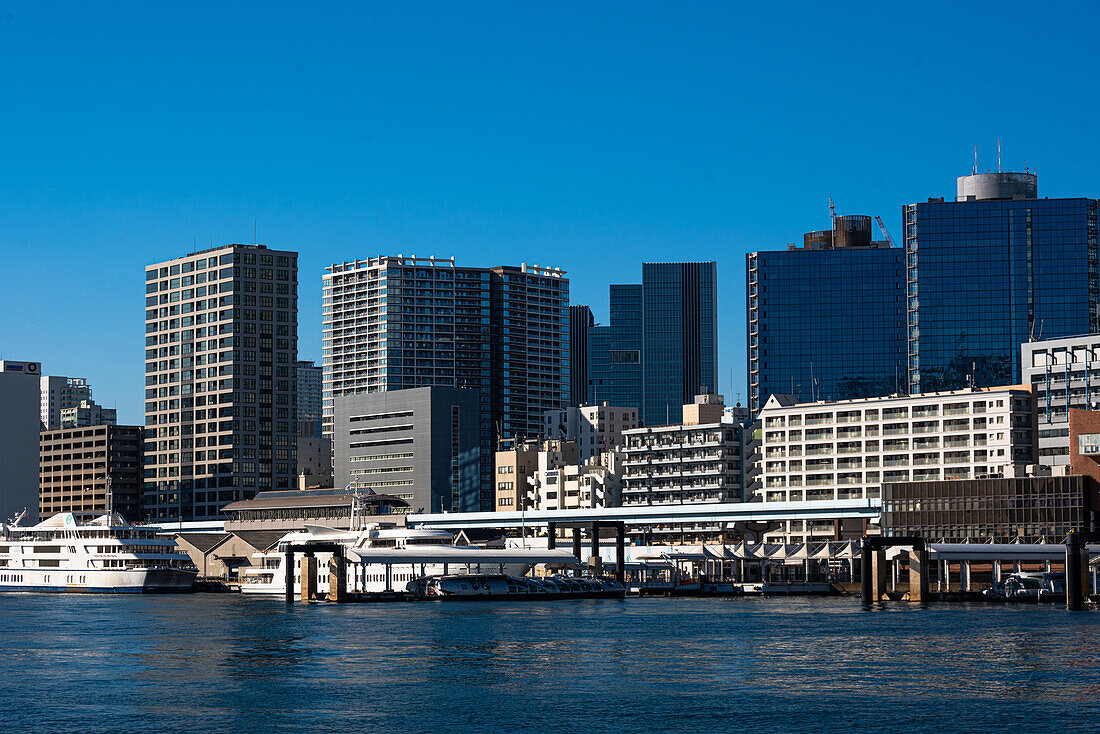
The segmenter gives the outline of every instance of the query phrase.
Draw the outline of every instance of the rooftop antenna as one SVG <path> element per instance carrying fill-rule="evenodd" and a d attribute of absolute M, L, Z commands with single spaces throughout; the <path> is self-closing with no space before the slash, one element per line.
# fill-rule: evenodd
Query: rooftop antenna
<path fill-rule="evenodd" d="M 973 147 L 974 153 L 974 160 L 972 172 L 975 176 L 978 172 L 978 156 L 976 143 Z"/>
<path fill-rule="evenodd" d="M 998 162 L 998 173 L 1002 173 L 1001 156 L 1001 143 L 999 137 L 997 140 Z"/>
<path fill-rule="evenodd" d="M 254 244 L 258 244 L 257 225 L 257 221 L 258 220 L 254 219 Z"/>
<path fill-rule="evenodd" d="M 836 224 L 835 204 L 830 195 L 829 200 L 829 209 L 831 225 L 831 246 L 835 248 Z"/>

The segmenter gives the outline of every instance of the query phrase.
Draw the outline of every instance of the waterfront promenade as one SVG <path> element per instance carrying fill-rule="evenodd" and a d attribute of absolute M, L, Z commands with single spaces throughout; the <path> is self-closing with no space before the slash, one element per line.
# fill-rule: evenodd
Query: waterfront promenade
<path fill-rule="evenodd" d="M 855 599 L 705 599 L 390 605 L 283 604 L 276 600 L 202 594 L 136 597 L 0 595 L 0 632 L 5 674 L 0 681 L 0 712 L 9 731 L 152 732 L 179 731 L 293 731 L 477 732 L 500 731 L 626 732 L 635 731 L 870 731 L 1089 730 L 1100 709 L 1096 695 L 1100 688 L 1100 615 L 1048 606 L 938 605 L 924 609 L 902 604 L 867 613 Z"/>

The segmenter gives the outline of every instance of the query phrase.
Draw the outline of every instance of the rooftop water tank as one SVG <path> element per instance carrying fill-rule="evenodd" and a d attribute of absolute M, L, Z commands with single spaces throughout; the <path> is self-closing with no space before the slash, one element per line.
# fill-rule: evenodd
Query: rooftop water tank
<path fill-rule="evenodd" d="M 957 201 L 1009 200 L 1014 199 L 1037 199 L 1037 176 L 1031 173 L 992 172 L 957 177 Z"/>

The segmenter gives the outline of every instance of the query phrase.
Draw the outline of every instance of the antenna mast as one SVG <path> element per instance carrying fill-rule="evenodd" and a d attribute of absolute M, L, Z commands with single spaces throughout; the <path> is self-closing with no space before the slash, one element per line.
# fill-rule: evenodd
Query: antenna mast
<path fill-rule="evenodd" d="M 1001 143 L 999 137 L 997 141 L 998 161 L 998 173 L 1002 173 L 1001 150 Z"/>
<path fill-rule="evenodd" d="M 974 153 L 974 160 L 972 172 L 975 176 L 978 172 L 978 156 L 976 143 L 973 147 Z"/>
<path fill-rule="evenodd" d="M 831 246 L 835 249 L 836 225 L 835 203 L 830 195 L 829 200 L 829 209 L 831 225 Z"/>

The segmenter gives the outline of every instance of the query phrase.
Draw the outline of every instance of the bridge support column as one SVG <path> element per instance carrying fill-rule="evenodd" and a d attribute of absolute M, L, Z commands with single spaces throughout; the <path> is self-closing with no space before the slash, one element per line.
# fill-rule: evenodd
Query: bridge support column
<path fill-rule="evenodd" d="M 346 600 L 346 580 L 347 576 L 346 563 L 343 553 L 338 552 L 334 552 L 329 562 L 329 584 L 328 601 L 339 603 Z"/>
<path fill-rule="evenodd" d="M 1067 536 L 1065 547 L 1065 576 L 1066 606 L 1069 611 L 1084 609 L 1085 596 L 1084 591 L 1088 584 L 1087 570 L 1088 566 L 1088 553 L 1081 536 L 1076 532 L 1071 531 Z"/>
<path fill-rule="evenodd" d="M 909 598 L 911 602 L 922 603 L 928 601 L 929 589 L 929 581 L 928 554 L 927 550 L 914 550 L 909 551 Z"/>
<path fill-rule="evenodd" d="M 599 523 L 593 523 L 591 527 L 591 549 L 589 565 L 592 570 L 593 574 L 598 575 L 602 573 L 602 558 L 600 554 L 600 528 Z"/>
<path fill-rule="evenodd" d="M 872 594 L 874 602 L 879 602 L 887 592 L 888 572 L 889 563 L 886 559 L 886 554 L 885 550 L 879 549 L 874 549 L 872 557 L 872 566 L 873 570 L 872 583 Z"/>
<path fill-rule="evenodd" d="M 573 528 L 573 555 L 576 557 L 578 565 L 581 562 L 581 528 L 578 526 Z M 579 567 L 574 569 L 574 576 L 580 576 L 581 572 Z"/>
<path fill-rule="evenodd" d="M 285 557 L 284 572 L 285 570 L 285 600 L 287 604 L 293 604 L 294 598 L 294 590 L 295 568 L 294 569 L 295 556 L 294 551 L 288 546 Z"/>
<path fill-rule="evenodd" d="M 615 577 L 621 583 L 625 583 L 625 523 L 619 523 L 616 529 L 616 564 Z"/>
<path fill-rule="evenodd" d="M 300 588 L 302 601 L 310 601 L 316 597 L 317 565 L 317 559 L 311 552 L 303 555 L 301 566 L 301 581 Z"/>
<path fill-rule="evenodd" d="M 548 535 L 547 546 L 549 550 L 556 550 L 556 540 L 557 524 L 554 522 L 548 522 L 547 527 Z"/>

